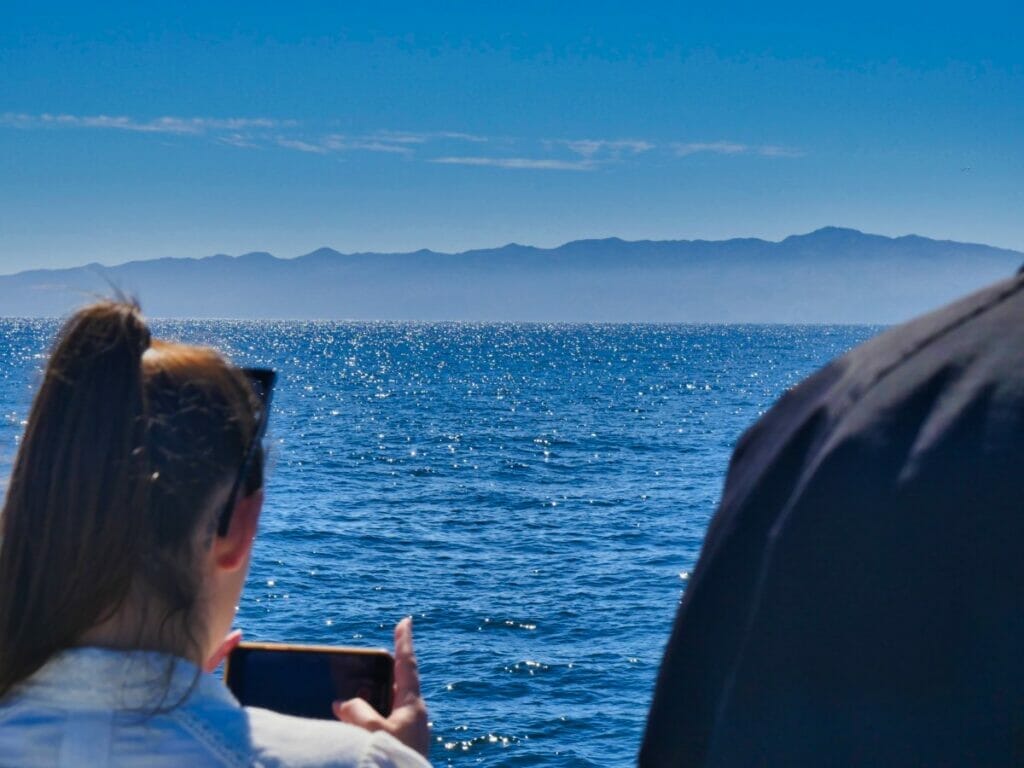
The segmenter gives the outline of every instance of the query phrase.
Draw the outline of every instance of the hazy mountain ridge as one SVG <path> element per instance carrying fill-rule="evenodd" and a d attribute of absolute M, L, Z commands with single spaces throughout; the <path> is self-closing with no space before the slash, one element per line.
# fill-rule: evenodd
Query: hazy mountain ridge
<path fill-rule="evenodd" d="M 832 226 L 777 242 L 748 238 L 725 240 L 625 241 L 618 238 L 573 241 L 549 250 L 515 243 L 453 254 L 424 250 L 407 253 L 342 253 L 326 247 L 285 260 L 264 252 L 191 258 L 165 258 L 104 267 L 97 264 L 59 270 L 33 270 L 0 277 L 0 316 L 58 316 L 98 295 L 110 295 L 114 286 L 139 298 L 150 316 L 317 319 L 732 322 L 851 322 L 886 323 L 899 321 L 1013 272 L 1024 260 L 1023 253 L 983 245 L 933 240 L 915 235 L 892 238 Z"/>

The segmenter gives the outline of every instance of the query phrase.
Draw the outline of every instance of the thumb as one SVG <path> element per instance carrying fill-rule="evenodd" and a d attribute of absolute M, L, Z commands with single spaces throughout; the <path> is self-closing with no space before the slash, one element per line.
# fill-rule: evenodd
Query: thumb
<path fill-rule="evenodd" d="M 334 701 L 333 706 L 333 711 L 338 720 L 372 731 L 383 730 L 386 726 L 386 720 L 367 702 L 359 697 L 345 701 Z"/>

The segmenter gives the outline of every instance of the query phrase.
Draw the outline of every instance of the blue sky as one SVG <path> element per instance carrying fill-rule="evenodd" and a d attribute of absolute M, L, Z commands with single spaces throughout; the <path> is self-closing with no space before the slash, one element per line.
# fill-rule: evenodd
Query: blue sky
<path fill-rule="evenodd" d="M 344 251 L 459 250 L 518 242 L 548 246 L 583 237 L 666 238 L 780 237 L 832 224 L 892 235 L 910 233 L 1024 249 L 1024 55 L 1016 37 L 1024 22 L 1020 3 L 728 3 L 603 3 L 580 3 L 258 3 L 103 3 L 20 3 L 0 10 L 0 270 L 263 250 L 290 257 L 326 244 Z"/>

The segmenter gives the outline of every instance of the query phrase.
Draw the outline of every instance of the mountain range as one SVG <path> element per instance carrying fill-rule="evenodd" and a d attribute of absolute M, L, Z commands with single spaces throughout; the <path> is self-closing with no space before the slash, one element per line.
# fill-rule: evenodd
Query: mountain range
<path fill-rule="evenodd" d="M 752 238 L 724 240 L 625 241 L 617 238 L 573 241 L 549 250 L 516 244 L 452 254 L 423 250 L 407 253 L 342 253 L 325 247 L 299 257 L 283 259 L 267 253 L 134 261 L 116 266 L 89 265 L 69 269 L 28 271 L 0 277 L 0 317 L 59 316 L 98 295 L 109 295 L 116 289 L 137 297 L 150 317 L 582 322 L 889 323 L 900 321 L 1016 271 L 1024 261 L 1024 253 L 984 245 L 934 240 L 914 235 L 893 238 L 842 228 L 828 227 L 775 242 Z"/>

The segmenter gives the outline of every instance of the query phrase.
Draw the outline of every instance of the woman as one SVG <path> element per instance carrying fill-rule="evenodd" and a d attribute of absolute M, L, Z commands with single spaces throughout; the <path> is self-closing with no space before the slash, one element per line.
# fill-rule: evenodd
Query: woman
<path fill-rule="evenodd" d="M 0 559 L 0 765 L 423 766 L 429 739 L 425 706 L 419 692 L 409 619 L 396 627 L 395 709 L 385 720 L 360 699 L 335 705 L 339 723 L 301 719 L 239 706 L 221 682 L 201 669 L 212 669 L 238 639 L 227 634 L 245 580 L 263 499 L 258 397 L 243 374 L 210 349 L 152 340 L 136 305 L 104 301 L 79 311 L 64 326 L 42 379 L 9 484 L 3 515 Z"/>

